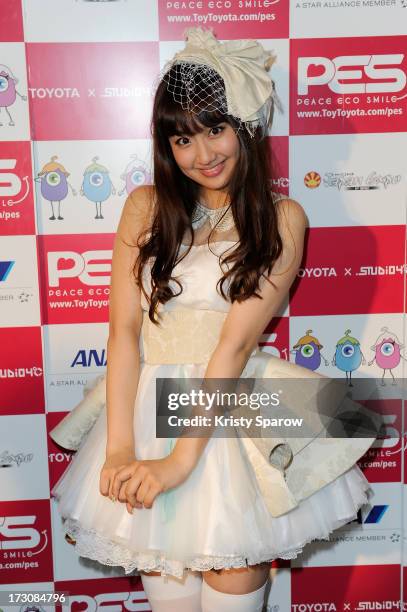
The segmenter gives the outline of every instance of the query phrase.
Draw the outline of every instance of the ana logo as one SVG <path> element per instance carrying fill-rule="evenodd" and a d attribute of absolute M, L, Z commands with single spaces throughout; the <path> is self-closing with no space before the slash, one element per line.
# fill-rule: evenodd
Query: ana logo
<path fill-rule="evenodd" d="M 321 178 L 320 174 L 314 171 L 311 171 L 306 174 L 304 178 L 304 183 L 307 188 L 313 189 L 319 187 L 321 183 Z"/>
<path fill-rule="evenodd" d="M 298 95 L 308 95 L 310 87 L 315 86 L 327 85 L 332 92 L 339 94 L 351 94 L 399 92 L 405 88 L 407 78 L 403 70 L 394 66 L 402 63 L 405 55 L 399 54 L 340 56 L 331 59 L 324 57 L 302 57 L 298 59 Z M 315 75 L 315 67 L 321 67 L 322 71 L 318 70 L 319 74 Z M 383 66 L 392 66 L 391 68 Z"/>
<path fill-rule="evenodd" d="M 357 521 L 362 524 L 375 524 L 379 523 L 382 519 L 385 513 L 388 509 L 390 505 L 374 505 L 364 518 L 362 515 L 362 513 L 359 509 Z"/>
<path fill-rule="evenodd" d="M 70 367 L 80 366 L 85 367 L 90 367 L 93 365 L 100 367 L 106 366 L 107 362 L 106 357 L 106 350 L 104 349 L 98 353 L 97 349 L 92 349 L 88 351 L 85 349 L 80 349 L 76 355 Z"/>
<path fill-rule="evenodd" d="M 0 282 L 3 282 L 7 280 L 8 275 L 9 275 L 11 270 L 15 263 L 15 261 L 0 261 Z"/>
<path fill-rule="evenodd" d="M 112 250 L 87 251 L 81 254 L 73 251 L 57 252 L 48 252 L 48 265 L 49 287 L 59 287 L 61 278 L 78 278 L 83 284 L 92 286 L 109 285 L 111 268 Z M 71 261 L 72 265 L 68 267 L 61 266 L 62 262 Z M 101 275 L 100 272 L 106 272 L 106 275 Z"/>

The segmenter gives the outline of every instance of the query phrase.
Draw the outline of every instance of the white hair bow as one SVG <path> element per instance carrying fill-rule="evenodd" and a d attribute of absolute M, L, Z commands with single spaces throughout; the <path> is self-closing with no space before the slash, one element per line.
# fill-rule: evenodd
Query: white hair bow
<path fill-rule="evenodd" d="M 270 51 L 266 51 L 258 41 L 249 39 L 229 41 L 222 43 L 217 40 L 211 31 L 200 28 L 190 28 L 186 30 L 187 40 L 185 48 L 177 53 L 165 67 L 165 71 L 169 70 L 173 64 L 183 63 L 198 64 L 208 66 L 221 76 L 224 81 L 228 113 L 249 124 L 254 127 L 260 124 L 264 126 L 268 124 L 274 100 L 276 99 L 273 80 L 269 76 L 268 71 L 276 60 L 276 56 Z"/>

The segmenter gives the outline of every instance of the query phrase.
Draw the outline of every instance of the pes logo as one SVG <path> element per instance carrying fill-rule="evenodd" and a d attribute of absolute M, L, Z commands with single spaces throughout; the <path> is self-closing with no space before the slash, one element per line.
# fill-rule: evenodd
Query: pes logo
<path fill-rule="evenodd" d="M 407 37 L 402 36 L 378 37 L 292 40 L 290 63 L 292 67 L 290 111 L 291 117 L 291 134 L 325 134 L 365 132 L 398 132 L 406 129 L 405 96 L 407 92 L 407 57 L 405 52 L 407 41 Z"/>
<path fill-rule="evenodd" d="M 31 235 L 35 233 L 33 192 L 32 183 L 32 171 L 30 142 L 3 142 L 1 147 L 0 166 L 0 219 L 2 235 Z"/>
<path fill-rule="evenodd" d="M 97 234 L 93 235 L 84 235 L 38 236 L 38 249 L 40 261 L 42 292 L 42 319 L 44 323 L 106 322 L 108 318 L 108 305 L 109 301 L 112 251 L 114 234 Z"/>
<path fill-rule="evenodd" d="M 22 502 L 1 502 L 0 507 L 0 561 L 3 583 L 16 583 L 20 581 L 23 571 L 28 571 L 30 578 L 30 582 L 47 582 L 53 580 L 53 572 L 50 511 L 49 500 L 29 500 Z"/>
<path fill-rule="evenodd" d="M 74 612 L 80 609 L 84 612 L 93 612 L 97 610 L 115 610 L 123 612 L 129 611 L 151 612 L 151 608 L 144 590 L 139 576 L 128 576 L 124 577 L 110 577 L 109 580 L 103 579 L 86 579 L 78 581 L 74 581 L 68 580 L 55 582 L 55 591 L 70 593 L 67 603 L 56 605 L 56 612 Z"/>

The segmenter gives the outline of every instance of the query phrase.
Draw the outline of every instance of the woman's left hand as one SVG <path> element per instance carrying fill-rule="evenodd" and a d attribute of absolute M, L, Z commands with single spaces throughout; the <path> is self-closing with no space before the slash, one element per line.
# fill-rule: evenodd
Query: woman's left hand
<path fill-rule="evenodd" d="M 126 502 L 126 506 L 129 513 L 132 513 L 133 507 L 140 508 L 144 506 L 146 508 L 151 508 L 156 497 L 161 493 L 177 486 L 184 482 L 189 475 L 190 470 L 183 465 L 172 453 L 164 458 L 155 460 L 151 460 L 135 461 L 118 471 L 115 475 L 115 479 L 113 487 L 113 494 L 119 501 Z"/>

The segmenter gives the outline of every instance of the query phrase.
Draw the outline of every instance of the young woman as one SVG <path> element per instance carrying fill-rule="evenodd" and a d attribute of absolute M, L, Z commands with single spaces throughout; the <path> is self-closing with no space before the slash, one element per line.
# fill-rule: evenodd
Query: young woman
<path fill-rule="evenodd" d="M 53 490 L 69 536 L 75 539 L 78 553 L 105 564 L 122 566 L 127 573 L 138 569 L 153 611 L 249 612 L 262 610 L 271 559 L 296 557 L 308 541 L 323 537 L 354 518 L 366 498 L 368 482 L 355 462 L 372 442 L 366 443 L 346 466 L 337 467 L 324 482 L 321 473 L 313 494 L 294 500 L 278 468 L 256 459 L 240 438 L 204 437 L 170 439 L 156 438 L 156 378 L 237 378 L 253 374 L 261 357 L 257 348 L 259 336 L 286 299 L 301 262 L 306 221 L 302 207 L 295 201 L 272 192 L 269 147 L 265 136 L 272 117 L 275 90 L 268 74 L 273 58 L 255 41 L 218 42 L 210 31 L 190 29 L 186 46 L 167 66 L 156 90 L 152 121 L 155 185 L 136 189 L 126 201 L 116 235 L 113 254 L 106 386 L 107 403 L 71 464 Z"/>

